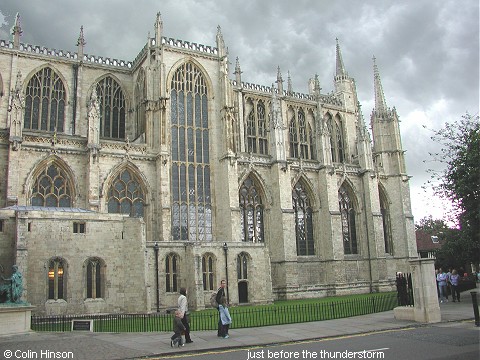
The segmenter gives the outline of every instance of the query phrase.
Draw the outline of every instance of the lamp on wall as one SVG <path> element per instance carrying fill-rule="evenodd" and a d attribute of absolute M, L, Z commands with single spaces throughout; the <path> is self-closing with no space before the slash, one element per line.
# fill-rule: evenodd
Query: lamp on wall
<path fill-rule="evenodd" d="M 225 258 L 225 264 L 226 282 L 226 288 L 227 302 L 229 305 L 229 295 L 228 286 L 229 282 L 228 277 L 228 246 L 226 242 L 223 243 L 223 247 Z"/>

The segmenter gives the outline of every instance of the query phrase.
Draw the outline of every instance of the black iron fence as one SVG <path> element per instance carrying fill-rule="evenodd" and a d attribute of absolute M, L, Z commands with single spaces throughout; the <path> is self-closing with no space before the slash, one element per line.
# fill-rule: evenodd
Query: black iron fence
<path fill-rule="evenodd" d="M 231 328 L 243 328 L 327 320 L 363 315 L 391 310 L 397 306 L 397 293 L 387 293 L 385 294 L 373 294 L 372 296 L 328 302 L 324 301 L 308 303 L 249 307 L 230 307 L 230 312 L 233 320 Z M 93 320 L 93 331 L 98 332 L 167 332 L 172 331 L 172 322 L 173 314 L 153 313 L 151 314 L 107 314 L 75 316 L 71 315 L 57 316 L 31 316 L 31 329 L 35 331 L 57 331 L 61 332 L 72 331 L 73 320 Z M 216 330 L 218 325 L 218 313 L 216 309 L 202 311 L 190 313 L 191 331 Z"/>
<path fill-rule="evenodd" d="M 414 299 L 412 279 L 412 273 L 403 273 L 399 272 L 396 276 L 397 300 L 398 306 L 414 306 Z"/>

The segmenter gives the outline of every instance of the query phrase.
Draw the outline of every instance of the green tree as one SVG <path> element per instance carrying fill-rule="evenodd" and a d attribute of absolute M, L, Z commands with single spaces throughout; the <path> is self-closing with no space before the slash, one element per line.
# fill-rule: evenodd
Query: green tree
<path fill-rule="evenodd" d="M 442 146 L 439 153 L 429 153 L 434 161 L 444 164 L 444 169 L 440 171 L 430 170 L 431 179 L 428 183 L 433 189 L 435 194 L 444 199 L 451 201 L 455 211 L 453 215 L 458 225 L 458 236 L 450 238 L 439 253 L 439 256 L 457 256 L 476 266 L 480 264 L 480 127 L 479 116 L 466 114 L 461 119 L 451 123 L 447 123 L 439 130 L 434 130 L 431 139 Z"/>

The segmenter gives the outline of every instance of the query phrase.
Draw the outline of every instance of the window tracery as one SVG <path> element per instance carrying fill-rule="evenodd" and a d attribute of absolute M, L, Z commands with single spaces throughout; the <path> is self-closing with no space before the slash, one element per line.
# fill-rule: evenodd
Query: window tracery
<path fill-rule="evenodd" d="M 330 143 L 332 158 L 332 162 L 336 162 L 340 163 L 344 162 L 345 158 L 344 132 L 341 119 L 337 114 L 334 119 L 331 114 L 328 113 L 326 116 L 327 120 L 327 124 L 330 135 Z"/>
<path fill-rule="evenodd" d="M 240 280 L 247 280 L 248 278 L 248 263 L 249 257 L 247 253 L 241 252 L 237 257 L 237 279 Z"/>
<path fill-rule="evenodd" d="M 203 285 L 203 289 L 206 290 L 214 290 L 215 284 L 214 273 L 215 275 L 215 259 L 212 254 L 206 254 L 202 256 L 202 263 Z"/>
<path fill-rule="evenodd" d="M 33 75 L 27 84 L 25 100 L 24 128 L 32 130 L 40 130 L 52 132 L 64 132 L 66 94 L 63 82 L 57 73 L 49 67 L 45 67 Z"/>
<path fill-rule="evenodd" d="M 90 258 L 87 260 L 86 273 L 86 297 L 92 299 L 103 298 L 102 283 L 103 279 L 102 268 L 102 263 L 100 259 L 96 258 Z"/>
<path fill-rule="evenodd" d="M 358 254 L 356 233 L 355 210 L 354 205 L 349 193 L 345 187 L 341 186 L 338 193 L 339 201 L 339 207 L 341 216 L 342 230 L 342 235 L 344 247 L 344 254 Z"/>
<path fill-rule="evenodd" d="M 140 181 L 127 169 L 123 169 L 116 177 L 113 181 L 108 191 L 108 197 L 107 201 L 109 213 L 116 213 L 127 214 L 133 217 L 144 217 L 144 210 L 145 196 Z"/>
<path fill-rule="evenodd" d="M 307 121 L 304 109 L 300 108 L 295 109 L 291 107 L 289 111 L 290 116 L 289 133 L 290 157 L 294 158 L 309 159 L 314 159 L 314 139 L 311 124 Z"/>
<path fill-rule="evenodd" d="M 313 213 L 310 200 L 306 191 L 301 182 L 297 182 L 292 191 L 292 200 L 295 217 L 296 244 L 297 246 L 297 255 L 314 255 L 315 253 L 313 230 Z"/>
<path fill-rule="evenodd" d="M 60 258 L 56 258 L 49 261 L 48 269 L 48 299 L 55 300 L 61 299 L 65 299 L 65 290 L 66 283 L 65 279 L 66 275 L 66 268 L 64 260 Z"/>
<path fill-rule="evenodd" d="M 171 109 L 172 181 L 172 240 L 205 241 L 212 241 L 212 211 L 211 207 L 209 135 L 208 104 L 207 84 L 201 71 L 193 63 L 185 63 L 175 72 L 171 85 Z"/>
<path fill-rule="evenodd" d="M 174 293 L 178 291 L 178 260 L 176 254 L 168 254 L 165 259 L 165 270 L 166 292 L 168 293 Z"/>
<path fill-rule="evenodd" d="M 126 101 L 123 91 L 119 83 L 109 75 L 98 82 L 96 86 L 96 91 L 100 109 L 100 133 L 102 138 L 119 139 L 125 139 Z"/>
<path fill-rule="evenodd" d="M 72 207 L 72 185 L 65 171 L 55 163 L 53 163 L 47 167 L 40 173 L 36 179 L 32 189 L 32 194 L 30 200 L 32 206 L 59 207 Z"/>
<path fill-rule="evenodd" d="M 388 203 L 386 196 L 383 190 L 380 187 L 379 190 L 380 206 L 382 218 L 383 232 L 385 249 L 385 253 L 393 255 L 393 245 L 392 234 L 390 214 Z"/>
<path fill-rule="evenodd" d="M 242 241 L 247 242 L 264 242 L 264 231 L 263 208 L 261 197 L 252 178 L 248 177 L 243 183 L 239 192 L 239 202 L 241 214 Z"/>
<path fill-rule="evenodd" d="M 250 99 L 247 102 L 248 106 L 251 108 L 246 121 L 246 140 L 247 152 L 268 155 L 268 129 L 266 111 L 265 103 L 262 100 Z"/>

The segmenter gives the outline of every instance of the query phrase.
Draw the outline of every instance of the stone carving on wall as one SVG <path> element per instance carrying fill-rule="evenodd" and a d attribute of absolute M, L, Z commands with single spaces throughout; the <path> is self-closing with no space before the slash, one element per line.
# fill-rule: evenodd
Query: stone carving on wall
<path fill-rule="evenodd" d="M 8 114 L 10 126 L 10 136 L 9 140 L 12 144 L 12 149 L 15 151 L 19 150 L 22 142 L 22 126 L 23 110 L 25 107 L 25 99 L 21 91 L 21 74 L 20 70 L 17 74 L 16 84 L 14 89 L 12 89 L 9 97 L 8 108 Z"/>

